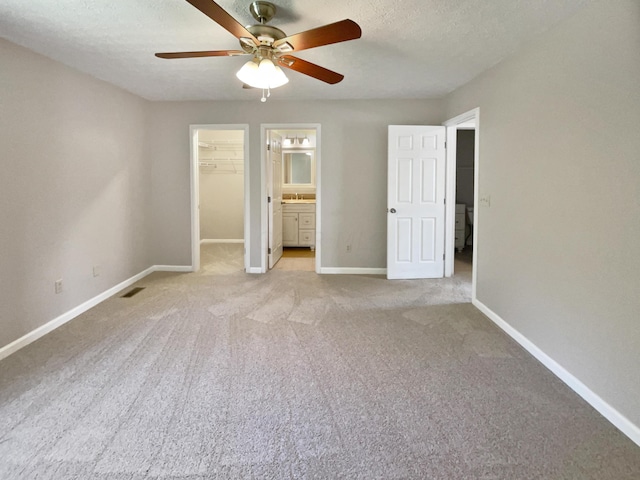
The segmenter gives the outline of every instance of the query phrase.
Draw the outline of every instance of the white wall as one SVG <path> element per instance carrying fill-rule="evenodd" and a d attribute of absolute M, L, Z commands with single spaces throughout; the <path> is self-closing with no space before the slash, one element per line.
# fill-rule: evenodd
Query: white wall
<path fill-rule="evenodd" d="M 244 239 L 244 161 L 243 152 L 244 130 L 199 130 L 198 137 L 199 141 L 228 142 L 239 148 L 233 151 L 225 149 L 220 151 L 199 147 L 199 161 L 206 163 L 212 163 L 216 168 L 212 166 L 203 166 L 199 167 L 200 223 L 200 239 Z"/>
<path fill-rule="evenodd" d="M 236 240 L 244 238 L 244 217 L 243 213 L 244 199 L 244 173 L 208 173 L 201 168 L 200 177 L 200 239 L 232 239 Z"/>
<path fill-rule="evenodd" d="M 0 39 L 0 106 L 0 226 L 0 348 L 150 266 L 147 246 L 149 187 L 149 171 L 145 148 L 146 101 L 6 41 Z M 54 294 L 54 281 L 63 278 L 64 292 Z M 92 268 L 96 264 L 102 269 L 99 277 L 93 277 Z"/>
<path fill-rule="evenodd" d="M 479 155 L 480 195 L 491 195 L 490 207 L 475 206 L 479 213 L 478 275 L 477 298 L 636 426 L 640 426 L 640 382 L 637 375 L 640 364 L 640 257 L 636 251 L 640 236 L 640 86 L 640 4 L 637 0 L 597 1 L 546 34 L 535 43 L 450 95 L 447 118 L 480 106 Z"/>
<path fill-rule="evenodd" d="M 152 234 L 154 239 L 153 262 L 159 264 L 190 265 L 189 124 L 227 124 L 246 123 L 250 124 L 251 240 L 251 267 L 260 267 L 261 206 L 259 194 L 263 180 L 260 175 L 260 124 L 291 124 L 320 123 L 322 139 L 321 153 L 322 197 L 322 261 L 324 267 L 384 267 L 386 263 L 386 221 L 387 125 L 392 124 L 438 124 L 443 120 L 442 102 L 437 100 L 370 100 L 348 101 L 277 101 L 278 95 L 286 96 L 286 89 L 274 91 L 268 102 L 262 104 L 257 97 L 247 102 L 159 102 L 151 104 L 150 129 L 156 136 L 150 146 L 150 153 L 154 160 L 152 203 L 154 207 Z M 352 252 L 346 252 L 346 244 L 352 244 Z"/>

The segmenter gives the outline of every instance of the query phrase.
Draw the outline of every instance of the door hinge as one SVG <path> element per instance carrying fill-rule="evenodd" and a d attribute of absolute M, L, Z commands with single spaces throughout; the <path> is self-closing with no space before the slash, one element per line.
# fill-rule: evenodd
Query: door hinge
<path fill-rule="evenodd" d="M 272 249 L 270 248 L 268 248 L 268 254 L 271 254 L 272 253 Z"/>
<path fill-rule="evenodd" d="M 447 143 L 445 140 L 444 145 L 445 150 L 447 147 Z"/>
<path fill-rule="evenodd" d="M 271 149 L 271 145 L 269 144 L 267 144 L 267 151 L 270 151 Z"/>
<path fill-rule="evenodd" d="M 443 262 L 445 259 L 445 254 L 443 254 Z"/>
<path fill-rule="evenodd" d="M 444 203 L 446 206 L 446 198 L 444 198 Z"/>
<path fill-rule="evenodd" d="M 271 203 L 271 198 L 269 195 L 268 199 L 268 203 Z"/>

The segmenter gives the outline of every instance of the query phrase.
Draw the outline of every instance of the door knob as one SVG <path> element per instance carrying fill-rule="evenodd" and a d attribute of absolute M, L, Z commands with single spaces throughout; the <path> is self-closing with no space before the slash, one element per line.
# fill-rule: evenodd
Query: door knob
<path fill-rule="evenodd" d="M 391 208 L 390 211 L 390 213 L 396 213 L 396 209 L 395 208 Z"/>

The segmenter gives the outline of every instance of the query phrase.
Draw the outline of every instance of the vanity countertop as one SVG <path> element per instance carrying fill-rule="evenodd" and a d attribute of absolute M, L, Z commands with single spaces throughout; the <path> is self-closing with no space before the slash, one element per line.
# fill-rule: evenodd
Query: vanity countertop
<path fill-rule="evenodd" d="M 283 198 L 282 203 L 301 204 L 307 204 L 316 203 L 316 199 L 284 199 Z"/>

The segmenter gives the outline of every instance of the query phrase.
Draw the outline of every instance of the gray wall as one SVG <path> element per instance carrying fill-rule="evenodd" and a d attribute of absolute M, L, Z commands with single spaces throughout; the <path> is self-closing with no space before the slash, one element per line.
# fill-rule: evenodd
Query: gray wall
<path fill-rule="evenodd" d="M 640 87 L 640 1 L 620 0 L 613 2 L 596 2 L 544 35 L 532 45 L 452 94 L 447 100 L 448 118 L 480 106 L 479 169 L 480 195 L 491 195 L 490 207 L 479 206 L 477 298 L 635 424 L 640 426 L 640 383 L 637 376 L 640 363 L 639 309 L 640 257 L 635 250 L 640 236 Z"/>
<path fill-rule="evenodd" d="M 321 173 L 322 179 L 322 262 L 324 267 L 384 267 L 386 263 L 386 188 L 387 166 L 387 125 L 392 124 L 439 124 L 443 119 L 442 102 L 437 100 L 373 100 L 351 101 L 274 101 L 274 97 L 285 95 L 284 90 L 275 93 L 264 105 L 257 98 L 244 102 L 159 102 L 151 104 L 150 130 L 156 136 L 149 146 L 154 162 L 152 203 L 154 210 L 152 217 L 152 234 L 154 239 L 153 264 L 191 265 L 190 229 L 189 124 L 228 124 L 249 123 L 250 127 L 251 237 L 250 264 L 254 267 L 260 266 L 261 207 L 259 194 L 263 180 L 260 176 L 260 125 L 280 123 L 321 123 L 322 149 Z M 352 244 L 352 252 L 346 252 L 347 243 Z"/>
<path fill-rule="evenodd" d="M 150 266 L 146 247 L 150 173 L 145 150 L 146 101 L 10 43 L 0 39 L 0 106 L 0 206 L 0 348 Z M 54 294 L 54 281 L 63 277 L 64 292 Z M 92 269 L 96 265 L 101 266 L 101 275 L 94 278 Z"/>

